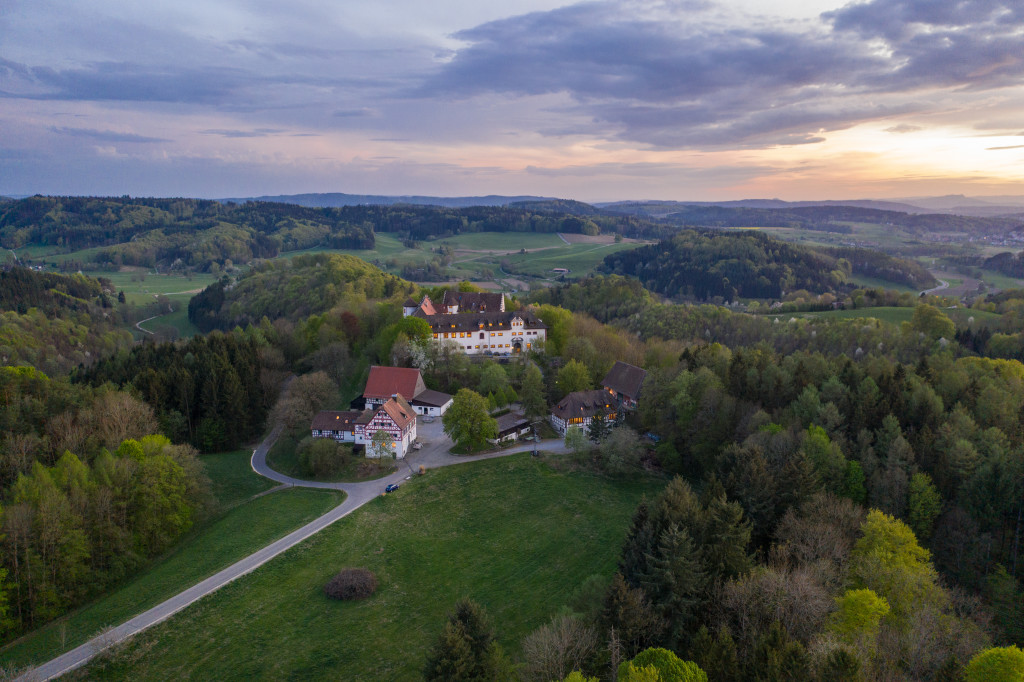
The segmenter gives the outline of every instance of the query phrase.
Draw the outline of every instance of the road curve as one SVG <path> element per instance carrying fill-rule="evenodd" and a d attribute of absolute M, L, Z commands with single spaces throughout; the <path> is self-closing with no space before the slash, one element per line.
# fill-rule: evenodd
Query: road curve
<path fill-rule="evenodd" d="M 949 284 L 948 281 L 936 278 L 939 283 L 939 286 L 920 292 L 920 295 L 929 295 L 941 290 L 949 288 Z"/>
<path fill-rule="evenodd" d="M 511 455 L 532 450 L 530 446 L 471 456 L 456 456 L 446 452 L 452 444 L 445 438 L 427 445 L 420 451 L 413 451 L 395 473 L 377 480 L 355 483 L 307 481 L 286 476 L 270 468 L 265 461 L 267 453 L 281 433 L 282 427 L 278 424 L 252 454 L 251 467 L 259 474 L 284 485 L 344 491 L 348 496 L 340 505 L 302 527 L 119 626 L 107 630 L 82 645 L 30 670 L 17 678 L 15 682 L 41 682 L 52 679 L 84 665 L 103 650 L 167 619 L 196 601 L 257 568 L 278 555 L 312 536 L 380 495 L 386 485 L 409 478 L 412 470 L 421 464 L 430 468 Z M 541 447 L 545 451 L 568 452 L 563 443 L 553 443 Z"/>

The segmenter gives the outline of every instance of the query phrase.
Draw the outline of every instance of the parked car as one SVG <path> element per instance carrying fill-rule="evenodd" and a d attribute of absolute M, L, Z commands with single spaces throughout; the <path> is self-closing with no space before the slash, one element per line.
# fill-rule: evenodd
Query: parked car
<path fill-rule="evenodd" d="M 435 419 L 433 416 L 425 416 L 423 421 L 425 422 L 423 423 L 433 423 Z"/>
<path fill-rule="evenodd" d="M 416 441 L 412 443 L 412 448 L 415 450 L 419 450 L 422 448 L 422 444 L 418 441 Z"/>
<path fill-rule="evenodd" d="M 399 489 L 400 485 L 397 483 L 391 483 L 393 484 L 388 484 L 385 489 L 385 493 L 388 493 L 393 492 Z"/>

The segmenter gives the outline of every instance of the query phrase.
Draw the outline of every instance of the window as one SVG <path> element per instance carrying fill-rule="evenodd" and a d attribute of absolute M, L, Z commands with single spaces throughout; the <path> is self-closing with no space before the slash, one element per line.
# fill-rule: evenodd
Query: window
<path fill-rule="evenodd" d="M 494 337 L 496 333 L 492 332 L 490 334 L 491 337 Z"/>
<path fill-rule="evenodd" d="M 438 339 L 439 338 L 439 334 L 438 333 L 434 333 L 433 336 L 434 339 Z"/>
<path fill-rule="evenodd" d="M 485 338 L 485 334 L 484 332 L 480 332 L 479 337 L 480 339 L 484 339 Z"/>

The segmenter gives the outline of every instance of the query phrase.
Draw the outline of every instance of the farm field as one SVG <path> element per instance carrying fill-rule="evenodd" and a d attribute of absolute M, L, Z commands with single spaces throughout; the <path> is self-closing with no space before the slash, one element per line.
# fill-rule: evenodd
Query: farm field
<path fill-rule="evenodd" d="M 292 489 L 253 499 L 253 495 L 271 488 L 274 483 L 254 473 L 249 464 L 251 450 L 246 450 L 202 456 L 218 505 L 212 517 L 193 530 L 174 550 L 155 560 L 150 568 L 98 599 L 0 649 L 0 666 L 5 668 L 20 667 L 49 659 L 80 644 L 107 626 L 116 625 L 176 594 L 326 512 L 344 499 L 342 492 Z"/>
<path fill-rule="evenodd" d="M 502 260 L 508 260 L 516 268 L 513 276 L 524 275 L 546 279 L 554 278 L 553 267 L 569 268 L 573 277 L 592 273 L 608 254 L 638 247 L 641 242 L 628 242 L 601 244 L 585 243 L 567 243 L 556 234 L 507 232 L 503 233 L 488 232 L 463 234 L 433 241 L 420 242 L 417 249 L 406 248 L 395 234 L 375 233 L 376 247 L 371 250 L 341 250 L 317 248 L 280 254 L 279 258 L 287 258 L 303 253 L 343 253 L 363 259 L 394 274 L 399 274 L 404 266 L 426 265 L 438 255 L 432 249 L 448 245 L 453 251 L 453 260 L 447 271 L 449 281 L 504 278 L 499 266 Z M 528 254 L 519 253 L 524 248 Z"/>
<path fill-rule="evenodd" d="M 128 643 L 123 649 L 70 676 L 74 679 L 126 680 L 205 679 L 324 679 L 419 680 L 425 656 L 443 627 L 445 616 L 459 597 L 471 597 L 486 608 L 503 649 L 516 656 L 523 637 L 557 613 L 588 575 L 611 576 L 636 504 L 644 494 L 653 495 L 666 480 L 648 477 L 616 482 L 595 474 L 561 472 L 525 454 L 434 470 L 403 485 L 397 493 L 377 499 L 300 545 Z M 345 566 L 363 566 L 375 572 L 381 585 L 375 595 L 361 602 L 338 602 L 327 599 L 321 590 L 330 577 Z"/>

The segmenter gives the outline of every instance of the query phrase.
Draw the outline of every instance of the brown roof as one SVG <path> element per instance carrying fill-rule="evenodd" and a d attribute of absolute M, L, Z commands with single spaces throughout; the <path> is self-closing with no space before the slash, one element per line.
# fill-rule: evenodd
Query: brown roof
<path fill-rule="evenodd" d="M 426 319 L 434 333 L 451 332 L 480 331 L 501 329 L 506 330 L 511 329 L 512 320 L 518 317 L 523 320 L 525 329 L 546 329 L 546 325 L 542 322 L 532 313 L 527 311 L 494 312 L 465 314 L 461 313 L 434 315 Z"/>
<path fill-rule="evenodd" d="M 405 396 L 412 399 L 426 389 L 419 369 L 373 366 L 370 371 L 363 394 L 364 398 L 379 399 L 386 399 L 398 394 Z"/>
<path fill-rule="evenodd" d="M 404 429 L 411 421 L 415 421 L 416 416 L 414 411 L 407 401 L 399 394 L 397 397 L 390 399 L 382 405 L 378 411 L 382 410 L 387 413 L 400 429 Z"/>
<path fill-rule="evenodd" d="M 403 307 L 410 308 L 415 308 L 419 306 L 419 305 L 411 296 L 403 303 Z"/>
<path fill-rule="evenodd" d="M 442 308 L 455 305 L 460 313 L 469 312 L 499 312 L 503 310 L 504 296 L 500 293 L 486 293 L 464 292 L 445 290 L 441 304 Z"/>
<path fill-rule="evenodd" d="M 452 400 L 452 396 L 442 392 L 427 389 L 418 394 L 411 402 L 414 405 L 422 405 L 434 407 L 440 407 Z"/>
<path fill-rule="evenodd" d="M 510 412 L 496 418 L 499 435 L 527 426 L 530 422 L 521 414 Z"/>
<path fill-rule="evenodd" d="M 617 361 L 601 383 L 604 387 L 635 400 L 639 397 L 641 388 L 647 373 L 643 369 L 623 362 Z"/>
<path fill-rule="evenodd" d="M 591 417 L 598 414 L 607 415 L 616 412 L 616 407 L 610 395 L 604 389 L 594 389 L 594 390 L 570 393 L 561 400 L 552 410 L 552 414 L 561 419 L 566 420 L 581 417 Z"/>
<path fill-rule="evenodd" d="M 311 430 L 325 430 L 336 431 L 353 430 L 353 426 L 362 414 L 362 412 L 356 411 L 321 411 L 312 419 Z"/>

